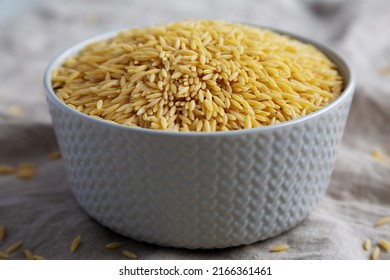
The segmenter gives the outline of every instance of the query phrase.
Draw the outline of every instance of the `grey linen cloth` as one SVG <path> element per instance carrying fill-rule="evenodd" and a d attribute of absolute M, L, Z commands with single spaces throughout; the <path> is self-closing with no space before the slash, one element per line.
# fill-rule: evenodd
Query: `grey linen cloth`
<path fill-rule="evenodd" d="M 35 163 L 38 169 L 37 176 L 29 180 L 21 180 L 15 175 L 0 175 L 0 224 L 7 228 L 6 238 L 0 242 L 0 251 L 4 251 L 12 242 L 23 241 L 23 247 L 49 259 L 124 259 L 119 250 L 108 250 L 103 245 L 113 241 L 125 242 L 125 248 L 137 254 L 140 259 L 368 259 L 370 254 L 362 249 L 362 242 L 368 237 L 375 243 L 381 238 L 390 240 L 390 225 L 378 228 L 374 226 L 379 218 L 390 215 L 390 166 L 373 159 L 372 152 L 375 148 L 381 150 L 385 157 L 389 157 L 390 135 L 390 38 L 389 34 L 390 18 L 390 6 L 388 1 L 327 0 L 317 1 L 280 0 L 258 1 L 254 0 L 180 1 L 167 0 L 159 1 L 140 0 L 124 1 L 105 1 L 101 0 L 79 1 L 28 1 L 28 8 L 13 9 L 14 13 L 0 19 L 0 164 L 18 165 L 21 161 Z M 357 89 L 343 141 L 339 151 L 335 168 L 328 193 L 306 220 L 295 228 L 277 237 L 250 245 L 218 250 L 190 250 L 160 247 L 137 241 L 115 234 L 88 217 L 74 199 L 69 188 L 62 160 L 49 161 L 46 156 L 58 148 L 51 124 L 42 87 L 43 72 L 50 59 L 67 47 L 85 38 L 114 29 L 162 23 L 185 18 L 225 19 L 230 21 L 251 23 L 278 28 L 312 38 L 333 47 L 349 61 L 357 77 Z M 269 253 L 270 248 L 277 243 L 288 243 L 291 249 L 282 253 Z M 74 253 L 70 253 L 70 243 L 78 234 L 82 235 L 80 248 Z M 24 259 L 22 249 L 10 255 L 12 259 Z M 380 259 L 390 259 L 390 253 L 382 253 Z M 7 3 L 3 1 L 3 13 Z"/>

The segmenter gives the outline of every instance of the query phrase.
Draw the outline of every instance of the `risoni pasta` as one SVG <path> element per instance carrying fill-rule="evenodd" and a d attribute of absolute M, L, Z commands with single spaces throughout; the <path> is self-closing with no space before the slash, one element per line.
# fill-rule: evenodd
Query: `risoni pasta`
<path fill-rule="evenodd" d="M 95 42 L 86 46 L 76 55 L 67 59 L 62 66 L 52 72 L 52 85 L 58 97 L 74 109 L 90 116 L 128 126 L 165 130 L 186 131 L 221 131 L 260 127 L 291 120 L 314 112 L 328 104 L 342 92 L 343 82 L 334 64 L 320 51 L 313 46 L 265 29 L 220 21 L 200 21 L 188 20 L 170 24 L 124 31 L 109 39 Z"/>

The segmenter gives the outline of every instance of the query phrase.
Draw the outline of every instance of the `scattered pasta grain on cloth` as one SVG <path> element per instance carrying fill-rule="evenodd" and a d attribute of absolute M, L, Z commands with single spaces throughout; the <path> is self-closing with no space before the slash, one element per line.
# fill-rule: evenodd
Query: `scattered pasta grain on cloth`
<path fill-rule="evenodd" d="M 390 217 L 388 216 L 384 216 L 386 217 L 383 217 L 378 220 L 377 221 L 375 224 L 376 227 L 381 227 L 390 223 Z"/>
<path fill-rule="evenodd" d="M 382 165 L 390 166 L 390 160 L 380 149 L 376 149 L 372 151 L 372 157 L 378 162 L 384 164 Z"/>
<path fill-rule="evenodd" d="M 20 242 L 16 242 L 10 245 L 5 251 L 5 253 L 10 254 L 19 249 L 23 244 L 23 242 L 19 241 Z"/>
<path fill-rule="evenodd" d="M 120 248 L 124 246 L 124 244 L 120 242 L 112 242 L 107 244 L 106 243 L 105 248 L 110 249 L 116 249 Z"/>
<path fill-rule="evenodd" d="M 29 163 L 21 163 L 18 168 L 17 173 L 17 174 L 20 179 L 27 180 L 32 178 L 36 176 L 37 172 L 37 169 L 35 164 Z"/>
<path fill-rule="evenodd" d="M 10 257 L 9 254 L 8 254 L 4 252 L 0 252 L 0 259 L 8 259 Z"/>
<path fill-rule="evenodd" d="M 26 259 L 30 260 L 34 260 L 34 257 L 32 251 L 28 249 L 26 249 L 24 250 L 24 254 L 26 258 Z"/>
<path fill-rule="evenodd" d="M 390 243 L 387 241 L 383 239 L 382 238 L 379 242 L 379 243 L 381 246 L 385 251 L 390 252 Z"/>
<path fill-rule="evenodd" d="M 379 247 L 375 247 L 371 255 L 371 259 L 374 260 L 378 260 L 378 259 L 380 255 L 380 249 Z"/>
<path fill-rule="evenodd" d="M 138 259 L 138 256 L 132 252 L 128 250 L 123 250 L 122 253 L 126 258 L 131 259 Z"/>
<path fill-rule="evenodd" d="M 8 108 L 8 112 L 13 116 L 18 117 L 22 116 L 24 112 L 23 111 L 22 107 L 18 105 L 14 104 L 9 107 Z"/>
<path fill-rule="evenodd" d="M 75 252 L 79 246 L 81 241 L 81 235 L 79 235 L 72 241 L 70 249 L 71 253 Z"/>
<path fill-rule="evenodd" d="M 36 260 L 48 260 L 44 257 L 39 255 L 33 255 L 33 259 Z"/>
<path fill-rule="evenodd" d="M 366 239 L 363 243 L 363 249 L 366 251 L 370 250 L 371 246 L 371 241 L 370 239 Z"/>
<path fill-rule="evenodd" d="M 15 168 L 9 165 L 0 165 L 0 175 L 6 175 L 14 173 L 16 170 Z"/>
<path fill-rule="evenodd" d="M 6 230 L 5 226 L 1 225 L 0 226 L 0 241 L 4 239 L 5 239 L 6 234 Z"/>
<path fill-rule="evenodd" d="M 61 154 L 59 150 L 55 151 L 54 151 L 48 155 L 48 159 L 50 160 L 54 160 L 59 159 L 61 158 Z"/>
<path fill-rule="evenodd" d="M 289 249 L 289 245 L 285 244 L 279 244 L 274 246 L 273 246 L 270 251 L 273 252 L 280 252 L 287 251 Z"/>
<path fill-rule="evenodd" d="M 265 29 L 220 21 L 202 21 L 188 20 L 170 24 L 121 32 L 109 39 L 91 43 L 74 56 L 67 59 L 62 66 L 52 72 L 52 86 L 58 97 L 73 109 L 96 118 L 113 122 L 123 125 L 154 129 L 181 131 L 220 131 L 244 129 L 275 124 L 294 119 L 312 113 L 325 106 L 341 94 L 343 82 L 334 64 L 321 52 L 313 46 Z"/>

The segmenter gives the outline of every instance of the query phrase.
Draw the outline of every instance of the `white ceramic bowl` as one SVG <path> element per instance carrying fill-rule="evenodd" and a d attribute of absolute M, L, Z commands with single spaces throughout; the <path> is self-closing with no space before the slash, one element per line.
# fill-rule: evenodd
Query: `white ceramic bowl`
<path fill-rule="evenodd" d="M 342 137 L 354 90 L 354 79 L 348 66 L 335 52 L 319 44 L 295 35 L 287 34 L 296 39 L 313 44 L 336 63 L 345 81 L 345 90 L 334 102 L 314 113 L 294 120 L 271 126 L 244 130 L 224 132 L 172 132 L 122 126 L 95 119 L 70 108 L 56 96 L 51 86 L 51 71 L 61 65 L 65 58 L 76 53 L 89 43 L 116 35 L 117 31 L 89 39 L 70 48 L 57 57 L 47 68 L 44 83 L 53 123 L 65 164 L 71 189 L 77 201 L 91 217 L 114 231 L 134 239 L 167 246 L 191 248 L 220 248 L 252 243 L 275 236 L 297 225 L 306 218 L 326 192 L 330 181 L 338 145 Z"/>

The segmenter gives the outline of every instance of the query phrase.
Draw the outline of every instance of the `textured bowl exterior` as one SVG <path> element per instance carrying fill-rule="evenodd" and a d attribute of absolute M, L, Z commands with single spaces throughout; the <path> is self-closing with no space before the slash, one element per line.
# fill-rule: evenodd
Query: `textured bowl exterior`
<path fill-rule="evenodd" d="M 326 192 L 331 176 L 338 145 L 342 137 L 353 94 L 352 78 L 344 63 L 332 53 L 328 53 L 338 64 L 349 84 L 343 95 L 330 106 L 306 117 L 275 126 L 231 132 L 199 133 L 168 132 L 126 127 L 97 120 L 77 112 L 61 102 L 50 88 L 50 71 L 61 62 L 61 57 L 49 67 L 46 76 L 46 88 L 51 115 L 67 171 L 71 189 L 76 199 L 89 215 L 112 230 L 134 239 L 167 246 L 191 248 L 221 248 L 252 243 L 275 236 L 295 226 L 306 218 Z"/>

